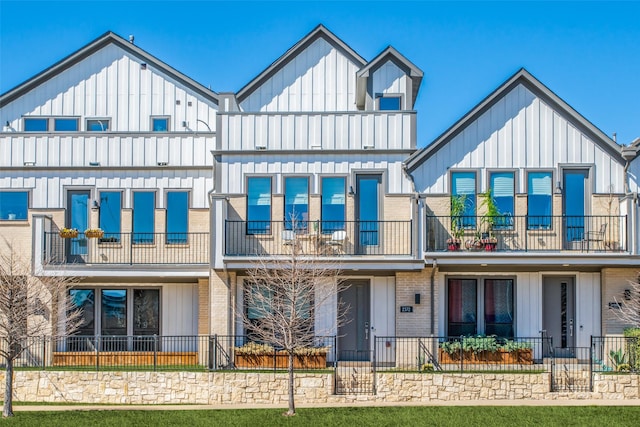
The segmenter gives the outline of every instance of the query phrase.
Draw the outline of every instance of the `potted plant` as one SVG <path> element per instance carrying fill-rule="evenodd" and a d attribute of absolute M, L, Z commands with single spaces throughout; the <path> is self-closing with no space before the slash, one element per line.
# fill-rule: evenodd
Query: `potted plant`
<path fill-rule="evenodd" d="M 465 211 L 465 205 L 466 197 L 462 195 L 451 196 L 450 204 L 451 203 L 450 211 L 451 221 L 451 237 L 447 239 L 447 248 L 451 251 L 456 251 L 460 249 L 461 239 L 464 233 L 463 215 Z"/>
<path fill-rule="evenodd" d="M 102 238 L 104 234 L 104 231 L 99 228 L 91 228 L 84 231 L 84 235 L 88 238 Z"/>
<path fill-rule="evenodd" d="M 277 350 L 272 346 L 268 344 L 262 344 L 250 342 L 242 346 L 234 348 L 235 355 L 234 362 L 236 367 L 253 368 L 280 368 L 285 369 L 288 365 L 288 355 L 286 351 L 282 350 Z M 302 347 L 294 350 L 294 368 L 312 369 L 325 368 L 328 349 L 327 347 Z"/>
<path fill-rule="evenodd" d="M 479 335 L 466 337 L 453 341 L 444 342 L 440 344 L 439 353 L 439 357 L 440 363 L 461 363 L 461 357 L 463 362 L 483 364 L 490 364 L 494 363 L 507 364 L 533 364 L 532 350 L 532 346 L 529 342 L 524 342 L 507 339 L 503 340 L 493 336 L 485 336 Z"/>
<path fill-rule="evenodd" d="M 77 238 L 79 233 L 77 229 L 73 228 L 63 228 L 59 230 L 59 236 L 62 238 Z"/>
<path fill-rule="evenodd" d="M 483 215 L 480 222 L 482 231 L 481 236 L 481 242 L 484 247 L 485 251 L 495 251 L 497 243 L 497 237 L 493 234 L 495 226 L 499 223 L 503 222 L 503 217 L 498 208 L 492 195 L 491 189 L 490 189 L 480 195 L 481 201 L 480 206 L 483 210 Z"/>

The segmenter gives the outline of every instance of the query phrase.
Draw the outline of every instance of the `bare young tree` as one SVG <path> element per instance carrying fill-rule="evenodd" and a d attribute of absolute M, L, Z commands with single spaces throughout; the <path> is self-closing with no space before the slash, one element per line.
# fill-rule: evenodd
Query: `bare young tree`
<path fill-rule="evenodd" d="M 24 353 L 30 351 L 30 346 L 36 341 L 61 330 L 67 334 L 75 332 L 82 322 L 82 311 L 72 306 L 68 290 L 78 279 L 62 276 L 33 277 L 30 264 L 11 243 L 5 242 L 0 249 L 0 354 L 6 367 L 5 390 L 3 417 L 13 416 L 13 374 L 14 362 Z"/>
<path fill-rule="evenodd" d="M 334 333 L 345 321 L 346 308 L 339 300 L 339 293 L 346 288 L 341 279 L 341 271 L 338 264 L 330 261 L 332 257 L 318 257 L 318 248 L 304 248 L 301 241 L 295 237 L 285 243 L 290 253 L 281 257 L 259 257 L 248 271 L 248 279 L 245 283 L 244 302 L 249 309 L 240 313 L 247 335 L 254 341 L 269 344 L 286 352 L 288 356 L 288 411 L 282 415 L 290 416 L 295 415 L 295 403 L 294 360 L 297 354 L 303 353 L 310 348 L 319 346 L 318 337 Z M 319 327 L 318 323 L 327 324 L 326 328 Z M 321 321 L 317 322 L 318 318 L 323 316 Z"/>
<path fill-rule="evenodd" d="M 628 284 L 629 288 L 624 291 L 620 298 L 614 297 L 616 303 L 618 308 L 613 311 L 620 320 L 629 326 L 633 327 L 640 328 L 640 282 L 629 281 Z"/>

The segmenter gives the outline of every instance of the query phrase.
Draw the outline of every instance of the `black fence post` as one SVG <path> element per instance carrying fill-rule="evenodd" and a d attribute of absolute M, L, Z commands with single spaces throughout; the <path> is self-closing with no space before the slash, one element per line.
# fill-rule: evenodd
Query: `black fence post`
<path fill-rule="evenodd" d="M 102 336 L 98 335 L 96 337 L 96 343 L 95 347 L 96 353 L 96 359 L 95 363 L 96 367 L 96 371 L 99 371 L 100 363 L 99 365 L 99 360 L 101 341 L 101 337 Z"/>
<path fill-rule="evenodd" d="M 153 362 L 154 372 L 157 371 L 157 363 L 158 343 L 158 337 L 155 333 L 153 336 L 154 344 L 154 353 Z"/>
<path fill-rule="evenodd" d="M 464 358 L 463 339 L 464 339 L 463 336 L 460 336 L 460 370 L 462 374 L 464 371 Z"/>
<path fill-rule="evenodd" d="M 374 395 L 378 393 L 376 393 L 377 379 L 376 371 L 377 359 L 377 342 L 375 334 L 373 337 L 374 342 L 373 357 L 372 356 L 373 364 L 372 370 L 373 376 L 373 382 L 372 386 Z"/>
<path fill-rule="evenodd" d="M 45 370 L 46 368 L 46 342 L 47 338 L 48 337 L 44 336 L 42 338 L 42 369 Z"/>
<path fill-rule="evenodd" d="M 593 335 L 590 336 L 589 358 L 589 391 L 593 393 L 593 365 L 594 361 L 593 356 L 593 352 L 594 344 Z"/>

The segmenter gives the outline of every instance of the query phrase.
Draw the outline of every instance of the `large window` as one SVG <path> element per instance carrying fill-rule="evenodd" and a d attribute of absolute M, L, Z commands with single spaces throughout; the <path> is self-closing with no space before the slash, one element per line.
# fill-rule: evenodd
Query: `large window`
<path fill-rule="evenodd" d="M 449 278 L 448 283 L 448 301 L 447 332 L 449 336 L 462 336 L 479 334 L 510 338 L 514 337 L 514 279 L 497 279 L 491 278 L 475 279 Z"/>
<path fill-rule="evenodd" d="M 133 244 L 152 243 L 154 242 L 155 221 L 155 193 L 148 191 L 137 191 L 133 193 Z"/>
<path fill-rule="evenodd" d="M 552 203 L 552 172 L 528 172 L 528 214 L 527 219 L 528 229 L 547 229 L 551 228 Z"/>
<path fill-rule="evenodd" d="M 322 232 L 328 234 L 338 230 L 345 230 L 345 211 L 346 179 L 343 177 L 323 177 L 321 183 L 322 189 L 321 200 L 321 210 Z"/>
<path fill-rule="evenodd" d="M 284 213 L 285 229 L 289 230 L 294 229 L 299 232 L 306 232 L 307 228 L 308 214 L 309 188 L 309 179 L 306 177 L 285 177 L 284 180 Z"/>
<path fill-rule="evenodd" d="M 184 191 L 173 191 L 167 193 L 166 226 L 166 243 L 173 244 L 187 243 L 188 223 L 188 199 L 189 193 Z"/>
<path fill-rule="evenodd" d="M 462 198 L 464 205 L 464 211 L 462 221 L 463 228 L 475 228 L 476 224 L 476 172 L 451 172 L 451 196 Z"/>
<path fill-rule="evenodd" d="M 101 241 L 114 242 L 119 242 L 121 237 L 121 207 L 122 193 L 119 191 L 102 191 L 100 194 L 100 209 L 99 220 L 100 228 L 104 231 L 104 235 Z"/>
<path fill-rule="evenodd" d="M 494 228 L 507 228 L 513 226 L 513 216 L 515 211 L 514 204 L 515 182 L 513 172 L 492 172 L 490 175 L 490 182 L 491 196 L 501 216 L 500 218 L 495 218 L 495 223 Z"/>
<path fill-rule="evenodd" d="M 0 220 L 27 220 L 28 216 L 28 192 L 18 191 L 0 191 Z"/>
<path fill-rule="evenodd" d="M 247 234 L 269 234 L 271 231 L 271 177 L 249 177 L 247 180 Z"/>
<path fill-rule="evenodd" d="M 78 338 L 68 340 L 68 350 L 94 350 L 97 343 L 96 339 L 86 339 L 87 336 L 101 335 L 101 349 L 108 351 L 123 351 L 127 350 L 148 351 L 161 348 L 155 346 L 154 339 L 127 339 L 126 336 L 151 336 L 160 334 L 160 289 L 138 289 L 122 288 L 120 289 L 74 289 L 69 291 L 72 302 L 78 308 L 82 310 L 82 322 L 80 328 L 75 334 Z"/>

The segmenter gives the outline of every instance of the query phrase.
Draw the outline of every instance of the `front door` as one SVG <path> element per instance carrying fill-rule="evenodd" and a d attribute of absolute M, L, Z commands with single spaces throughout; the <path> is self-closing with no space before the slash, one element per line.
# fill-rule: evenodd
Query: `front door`
<path fill-rule="evenodd" d="M 546 332 L 546 336 L 552 337 L 553 341 L 554 355 L 557 357 L 574 357 L 575 337 L 575 279 L 572 277 L 545 277 L 543 280 L 543 328 Z M 546 345 L 544 350 L 545 356 L 551 356 L 551 350 Z"/>
<path fill-rule="evenodd" d="M 85 255 L 87 255 L 87 240 L 83 233 L 88 227 L 89 210 L 90 190 L 69 190 L 67 193 L 67 204 L 66 227 L 78 230 L 81 234 L 76 238 L 70 239 L 66 239 L 66 246 L 67 260 L 72 263 L 79 262 L 84 262 Z"/>
<path fill-rule="evenodd" d="M 339 298 L 344 307 L 347 311 L 345 317 L 344 325 L 340 326 L 338 340 L 339 360 L 351 360 L 370 361 L 371 342 L 370 311 L 370 284 L 368 280 L 354 280 L 347 283 L 348 288 L 340 292 Z"/>

